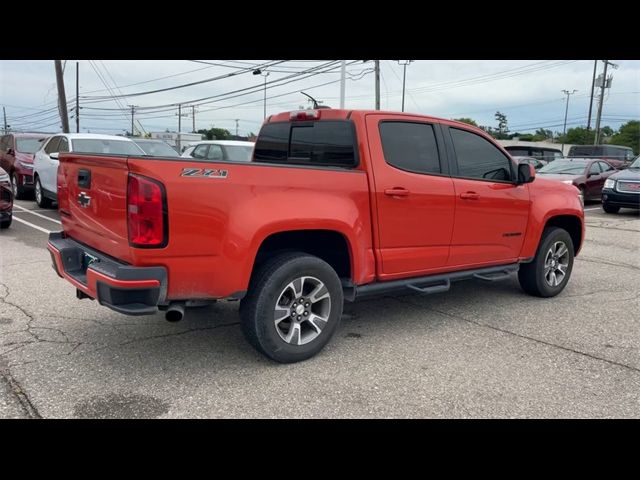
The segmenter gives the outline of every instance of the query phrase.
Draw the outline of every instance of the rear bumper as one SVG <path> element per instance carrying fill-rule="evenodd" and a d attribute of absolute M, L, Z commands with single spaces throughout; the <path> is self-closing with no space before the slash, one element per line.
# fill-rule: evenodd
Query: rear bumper
<path fill-rule="evenodd" d="M 608 189 L 603 189 L 602 194 L 602 201 L 609 205 L 630 208 L 640 209 L 640 194 L 634 193 L 623 193 Z"/>
<path fill-rule="evenodd" d="M 62 232 L 54 232 L 49 235 L 48 249 L 51 255 L 54 269 L 59 276 L 66 279 L 85 295 L 98 301 L 102 305 L 120 313 L 131 315 L 142 315 L 153 314 L 158 311 L 158 305 L 165 301 L 167 289 L 167 270 L 163 267 L 134 267 L 120 262 L 69 238 L 64 238 Z"/>

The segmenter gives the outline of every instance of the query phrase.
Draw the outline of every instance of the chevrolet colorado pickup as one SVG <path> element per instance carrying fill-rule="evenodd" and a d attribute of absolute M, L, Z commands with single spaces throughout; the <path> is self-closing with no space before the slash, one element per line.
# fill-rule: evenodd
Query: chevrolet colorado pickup
<path fill-rule="evenodd" d="M 447 291 L 454 280 L 501 281 L 516 272 L 523 291 L 541 297 L 553 297 L 565 288 L 584 238 L 584 213 L 576 187 L 535 177 L 535 170 L 528 164 L 516 165 L 507 152 L 482 130 L 454 121 L 412 114 L 371 111 L 319 109 L 281 113 L 265 119 L 250 162 L 61 153 L 57 183 L 62 232 L 51 233 L 48 246 L 56 273 L 76 286 L 78 298 L 91 298 L 116 311 L 134 316 L 164 311 L 168 321 L 180 320 L 187 306 L 218 299 L 239 299 L 242 330 L 255 349 L 279 362 L 295 362 L 314 356 L 327 344 L 339 323 L 344 303 L 367 295 L 409 289 L 426 294 Z"/>

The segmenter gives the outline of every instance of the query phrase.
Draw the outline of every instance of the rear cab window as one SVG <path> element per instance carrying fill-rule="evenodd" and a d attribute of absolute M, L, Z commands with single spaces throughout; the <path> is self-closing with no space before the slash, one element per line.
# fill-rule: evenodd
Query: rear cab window
<path fill-rule="evenodd" d="M 268 123 L 262 127 L 255 146 L 253 158 L 254 162 L 320 167 L 331 167 L 352 168 L 358 165 L 355 137 L 355 128 L 350 120 L 321 120 L 319 121 L 301 121 Z"/>

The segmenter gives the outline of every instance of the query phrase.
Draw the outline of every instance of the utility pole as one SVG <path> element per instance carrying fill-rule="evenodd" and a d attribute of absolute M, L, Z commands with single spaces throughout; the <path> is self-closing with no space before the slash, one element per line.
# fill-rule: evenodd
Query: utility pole
<path fill-rule="evenodd" d="M 404 112 L 405 98 L 405 93 L 406 73 L 406 66 L 412 62 L 411 60 L 406 60 L 404 61 L 398 61 L 399 65 L 403 65 L 403 81 L 402 102 L 402 110 L 400 111 Z"/>
<path fill-rule="evenodd" d="M 600 130 L 601 118 L 604 100 L 604 94 L 605 88 L 609 88 L 607 78 L 607 68 L 610 64 L 614 69 L 618 66 L 606 60 L 603 60 L 604 64 L 604 72 L 602 75 L 601 90 L 596 121 L 596 130 L 595 134 L 594 145 L 598 145 L 600 141 Z"/>
<path fill-rule="evenodd" d="M 192 105 L 192 132 L 195 133 L 196 133 L 195 120 L 195 105 Z"/>
<path fill-rule="evenodd" d="M 264 78 L 264 118 L 266 118 L 266 98 L 267 82 L 267 78 L 269 74 L 269 72 L 267 72 L 261 69 L 257 69 L 252 72 L 254 76 L 255 75 L 262 75 Z"/>
<path fill-rule="evenodd" d="M 235 119 L 236 127 L 236 132 L 235 134 L 237 138 L 238 136 L 239 119 Z"/>
<path fill-rule="evenodd" d="M 561 91 L 567 95 L 565 114 L 564 120 L 563 135 L 563 140 L 561 150 L 564 156 L 564 145 L 566 130 L 567 117 L 568 111 L 569 99 L 570 95 L 578 91 L 574 89 L 571 93 L 567 90 L 565 90 Z"/>
<path fill-rule="evenodd" d="M 64 82 L 62 66 L 61 60 L 54 60 L 55 67 L 58 96 L 59 111 L 61 118 L 62 123 L 63 133 L 69 133 L 69 126 L 68 117 L 67 106 Z"/>
<path fill-rule="evenodd" d="M 131 135 L 133 138 L 134 134 L 134 115 L 136 106 L 134 105 L 128 105 L 131 109 Z"/>
<path fill-rule="evenodd" d="M 4 106 L 3 107 L 4 126 L 4 132 L 2 133 L 6 134 L 8 130 L 8 128 L 6 116 L 6 110 Z"/>
<path fill-rule="evenodd" d="M 595 84 L 597 65 L 598 60 L 594 60 L 594 64 L 592 80 L 590 99 L 588 118 L 587 131 L 588 133 L 590 130 L 592 112 L 592 108 L 594 91 Z"/>
<path fill-rule="evenodd" d="M 182 114 L 181 107 L 182 109 L 182 104 L 178 104 L 178 130 L 176 142 L 178 148 L 178 152 L 182 151 L 181 150 L 181 120 L 182 116 L 188 116 L 188 114 Z"/>
<path fill-rule="evenodd" d="M 376 110 L 380 110 L 380 61 L 378 60 L 374 60 L 375 64 L 375 108 Z"/>
<path fill-rule="evenodd" d="M 346 72 L 346 61 L 342 59 L 341 64 L 341 73 L 340 96 L 340 109 L 344 109 L 345 103 L 345 94 Z"/>
<path fill-rule="evenodd" d="M 76 119 L 76 133 L 80 133 L 80 122 L 79 115 L 80 117 L 79 108 L 79 62 L 76 62 L 76 113 L 75 111 Z"/>

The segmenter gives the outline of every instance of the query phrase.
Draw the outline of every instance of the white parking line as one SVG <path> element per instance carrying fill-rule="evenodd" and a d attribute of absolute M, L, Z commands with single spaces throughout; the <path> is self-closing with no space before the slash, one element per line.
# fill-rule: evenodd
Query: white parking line
<path fill-rule="evenodd" d="M 56 223 L 60 225 L 61 225 L 61 221 L 46 216 L 35 212 L 14 204 L 14 208 L 17 208 L 25 212 L 27 212 L 42 218 Z"/>
<path fill-rule="evenodd" d="M 31 227 L 35 229 L 48 234 L 52 233 L 51 231 L 38 226 L 19 218 L 15 216 L 15 213 L 13 216 L 13 220 L 15 220 L 26 225 Z"/>
<path fill-rule="evenodd" d="M 584 209 L 584 211 L 599 210 L 603 209 L 600 207 L 591 207 L 593 208 L 588 208 Z"/>

